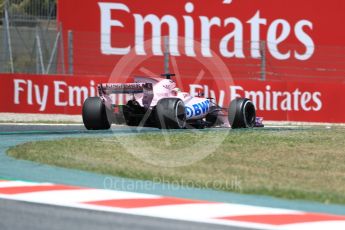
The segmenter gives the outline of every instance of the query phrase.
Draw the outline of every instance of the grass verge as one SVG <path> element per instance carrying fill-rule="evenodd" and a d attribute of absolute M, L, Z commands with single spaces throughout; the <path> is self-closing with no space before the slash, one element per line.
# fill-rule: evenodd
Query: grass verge
<path fill-rule="evenodd" d="M 247 130 L 231 131 L 224 136 L 224 131 L 197 131 L 170 132 L 165 135 L 160 133 L 133 135 L 104 138 L 71 138 L 54 141 L 43 141 L 23 144 L 9 149 L 8 154 L 13 157 L 58 166 L 77 169 L 123 177 L 177 183 L 184 185 L 241 193 L 269 195 L 282 198 L 311 200 L 326 203 L 332 203 L 345 204 L 345 128 L 333 128 L 328 129 L 324 128 L 297 130 Z M 180 160 L 185 161 L 186 165 L 178 167 L 167 167 L 163 161 L 175 162 Z M 216 151 L 198 158 L 201 153 L 201 149 L 212 149 L 214 144 Z M 215 139 L 220 142 L 215 144 Z"/>

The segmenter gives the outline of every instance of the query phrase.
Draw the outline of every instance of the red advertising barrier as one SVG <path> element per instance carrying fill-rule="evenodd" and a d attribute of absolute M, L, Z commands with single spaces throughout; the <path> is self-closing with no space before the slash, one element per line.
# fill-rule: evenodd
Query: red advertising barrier
<path fill-rule="evenodd" d="M 1 94 L 2 102 L 0 106 L 0 112 L 31 113 L 64 114 L 81 114 L 81 107 L 85 99 L 89 96 L 93 96 L 97 94 L 96 85 L 103 81 L 107 81 L 107 78 L 97 77 L 98 78 L 86 77 L 57 76 L 47 75 L 36 75 L 14 74 L 1 74 L 0 76 Z"/>
<path fill-rule="evenodd" d="M 74 77 L 58 76 L 28 76 L 22 75 L 4 76 L 0 81 L 8 86 L 4 93 L 12 99 L 2 104 L 0 110 L 7 111 L 80 114 L 81 105 L 86 96 L 96 94 L 95 85 L 101 81 L 123 82 L 128 81 L 134 76 L 156 76 L 163 71 L 164 62 L 163 53 L 169 51 L 170 57 L 170 72 L 176 73 L 176 82 L 182 90 L 194 93 L 202 89 L 208 96 L 216 98 L 219 104 L 227 107 L 231 99 L 237 96 L 250 97 L 257 106 L 258 115 L 270 120 L 328 122 L 345 122 L 344 100 L 345 60 L 345 31 L 338 27 L 344 19 L 345 4 L 343 0 L 334 0 L 327 2 L 320 0 L 308 1 L 292 0 L 288 1 L 266 0 L 186 0 L 165 1 L 149 0 L 143 1 L 109 0 L 58 0 L 58 20 L 62 27 L 65 49 L 65 63 L 68 63 L 67 55 L 73 58 Z M 81 77 L 85 75 L 101 75 L 98 77 Z M 267 81 L 258 81 L 263 77 Z"/>
<path fill-rule="evenodd" d="M 267 120 L 290 121 L 323 122 L 345 123 L 345 83 L 326 83 L 322 82 L 318 83 L 287 81 L 283 82 L 275 81 L 270 82 L 252 81 L 243 81 L 238 80 L 231 83 L 216 86 L 204 81 L 198 83 L 192 82 L 185 85 L 184 90 L 194 94 L 201 90 L 207 95 L 216 98 L 218 103 L 226 107 L 231 99 L 239 96 L 250 98 L 255 104 L 258 111 L 258 116 L 262 116 Z M 0 95 L 2 99 L 0 106 L 0 112 L 33 113 L 62 114 L 81 114 L 81 110 L 83 102 L 87 97 L 97 95 L 97 83 L 113 81 L 109 77 L 75 76 L 32 75 L 16 74 L 2 74 L 0 77 L 0 84 L 2 89 Z"/>
<path fill-rule="evenodd" d="M 268 0 L 189 0 L 160 1 L 154 0 L 137 1 L 119 0 L 58 0 L 58 19 L 62 26 L 65 40 L 67 41 L 67 31 L 73 31 L 73 40 L 74 70 L 76 74 L 99 74 L 109 76 L 123 57 L 132 54 L 136 57 L 146 57 L 146 69 L 137 68 L 134 74 L 143 74 L 147 69 L 157 74 L 162 71 L 163 63 L 164 42 L 162 36 L 169 36 L 168 46 L 171 56 L 177 60 L 172 60 L 173 72 L 180 71 L 185 76 L 197 76 L 201 68 L 200 62 L 206 62 L 218 58 L 226 67 L 231 74 L 233 79 L 260 79 L 260 73 L 265 71 L 268 80 L 335 79 L 344 79 L 345 73 L 343 66 L 345 59 L 345 31 L 339 27 L 344 20 L 345 5 L 343 0 L 324 1 L 320 0 L 309 1 L 293 0 L 286 1 Z M 67 55 L 67 42 L 65 42 L 66 50 Z"/>

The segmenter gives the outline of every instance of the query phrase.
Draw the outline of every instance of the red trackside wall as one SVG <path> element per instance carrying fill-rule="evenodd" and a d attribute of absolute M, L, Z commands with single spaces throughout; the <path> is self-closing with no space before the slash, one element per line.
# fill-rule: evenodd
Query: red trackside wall
<path fill-rule="evenodd" d="M 292 0 L 288 1 L 264 0 L 239 0 L 225 1 L 219 0 L 177 1 L 160 1 L 148 0 L 144 1 L 74 0 L 59 0 L 58 17 L 62 23 L 64 31 L 70 30 L 74 31 L 75 73 L 109 75 L 124 55 L 118 54 L 113 50 L 104 51 L 108 48 L 130 48 L 135 53 L 140 55 L 140 29 L 144 30 L 144 40 L 148 42 L 141 48 L 145 50 L 147 62 L 141 66 L 155 73 L 160 73 L 163 68 L 163 60 L 162 56 L 149 57 L 152 52 L 152 27 L 150 22 L 159 20 L 171 23 L 154 24 L 154 30 L 161 28 L 159 35 L 166 35 L 175 36 L 173 32 L 176 28 L 179 39 L 177 43 L 178 48 L 177 65 L 184 77 L 191 77 L 197 75 L 202 67 L 197 63 L 202 59 L 212 59 L 217 55 L 235 79 L 244 78 L 258 79 L 260 75 L 260 49 L 258 41 L 265 41 L 267 79 L 274 80 L 297 79 L 335 79 L 344 78 L 345 71 L 343 67 L 345 60 L 345 31 L 339 27 L 344 21 L 345 2 L 341 0 L 332 0 L 327 2 L 319 0 L 311 1 Z M 194 44 L 185 44 L 186 37 L 195 40 Z M 144 74 L 137 69 L 132 69 L 133 74 Z M 211 51 L 213 57 L 204 57 Z M 158 48 L 158 43 L 154 42 L 153 47 Z M 210 42 L 210 49 L 205 48 Z M 144 18 L 147 22 L 142 26 Z M 170 50 L 174 57 L 174 49 Z M 101 42 L 102 34 L 105 40 Z"/>
<path fill-rule="evenodd" d="M 95 85 L 100 82 L 130 82 L 135 75 L 156 76 L 162 72 L 164 64 L 162 36 L 170 35 L 170 71 L 176 73 L 176 80 L 179 87 L 192 94 L 201 89 L 208 95 L 216 98 L 219 103 L 226 107 L 231 99 L 237 96 L 247 96 L 255 102 L 259 116 L 264 116 L 266 120 L 310 121 L 319 122 L 345 122 L 345 31 L 339 27 L 345 20 L 345 1 L 341 0 L 322 1 L 318 0 L 311 1 L 241 0 L 224 1 L 220 0 L 131 1 L 117 0 L 58 0 L 58 19 L 63 29 L 66 61 L 67 63 L 67 31 L 73 31 L 74 76 L 4 75 L 0 77 L 1 85 L 6 85 L 0 94 L 10 99 L 0 105 L 0 112 L 27 112 L 80 114 L 82 103 L 86 96 L 93 95 Z M 263 69 L 266 76 L 265 82 L 260 80 Z"/>
<path fill-rule="evenodd" d="M 345 85 L 334 83 L 318 83 L 287 81 L 283 82 L 261 82 L 250 80 L 239 80 L 233 84 L 229 84 L 225 86 L 230 94 L 226 94 L 225 90 L 215 91 L 211 82 L 203 81 L 197 84 L 191 82 L 186 84 L 185 90 L 189 91 L 193 94 L 197 94 L 199 89 L 203 89 L 205 93 L 215 98 L 226 108 L 230 99 L 239 96 L 250 96 L 256 105 L 258 116 L 263 116 L 267 120 L 307 121 L 318 122 L 345 122 L 344 109 L 345 93 Z M 38 75 L 6 74 L 0 76 L 0 83 L 3 87 L 0 93 L 1 98 L 6 98 L 0 105 L 0 112 L 42 113 L 55 114 L 81 114 L 82 104 L 85 99 L 89 96 L 93 96 L 97 94 L 96 84 L 109 81 L 109 77 L 81 76 L 46 76 Z M 116 102 L 122 104 L 117 97 Z M 205 87 L 207 85 L 211 87 Z"/>

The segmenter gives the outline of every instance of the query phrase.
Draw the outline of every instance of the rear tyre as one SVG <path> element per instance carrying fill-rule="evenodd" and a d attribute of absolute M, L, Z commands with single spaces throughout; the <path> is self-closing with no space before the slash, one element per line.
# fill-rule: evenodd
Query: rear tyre
<path fill-rule="evenodd" d="M 233 129 L 240 128 L 252 128 L 255 126 L 256 116 L 256 112 L 254 104 L 248 99 L 246 98 L 237 98 L 231 101 L 228 113 L 228 117 L 229 121 L 230 124 Z"/>
<path fill-rule="evenodd" d="M 186 127 L 186 120 L 185 107 L 184 103 L 181 99 L 175 98 L 165 98 L 160 100 L 159 100 L 156 106 L 156 119 L 158 124 L 156 125 L 160 128 L 165 129 L 182 129 Z"/>
<path fill-rule="evenodd" d="M 109 119 L 111 111 L 107 111 L 107 110 L 101 98 L 97 97 L 90 97 L 85 100 L 82 110 L 82 115 L 84 126 L 89 130 L 102 130 L 109 129 L 111 126 L 111 122 Z M 106 114 L 109 113 L 109 116 Z"/>

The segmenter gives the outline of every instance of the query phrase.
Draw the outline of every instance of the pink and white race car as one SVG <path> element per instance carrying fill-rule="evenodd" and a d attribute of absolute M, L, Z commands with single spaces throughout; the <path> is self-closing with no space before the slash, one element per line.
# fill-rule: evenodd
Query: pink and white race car
<path fill-rule="evenodd" d="M 217 105 L 212 98 L 204 98 L 202 95 L 195 97 L 186 92 L 182 92 L 176 87 L 176 83 L 170 78 L 175 74 L 163 74 L 164 78 L 136 77 L 134 83 L 108 83 L 98 85 L 99 97 L 90 97 L 85 100 L 82 111 L 83 122 L 86 128 L 90 130 L 96 130 L 109 129 L 114 120 L 117 111 L 121 112 L 127 125 L 132 126 L 138 126 L 157 127 L 163 129 L 205 128 L 206 127 L 222 127 L 243 128 L 262 127 L 262 118 L 256 118 L 256 112 L 254 104 L 248 99 L 244 98 L 236 98 L 230 104 L 229 108 L 223 108 Z M 118 105 L 114 104 L 110 94 L 131 94 L 132 96 L 125 105 Z"/>

